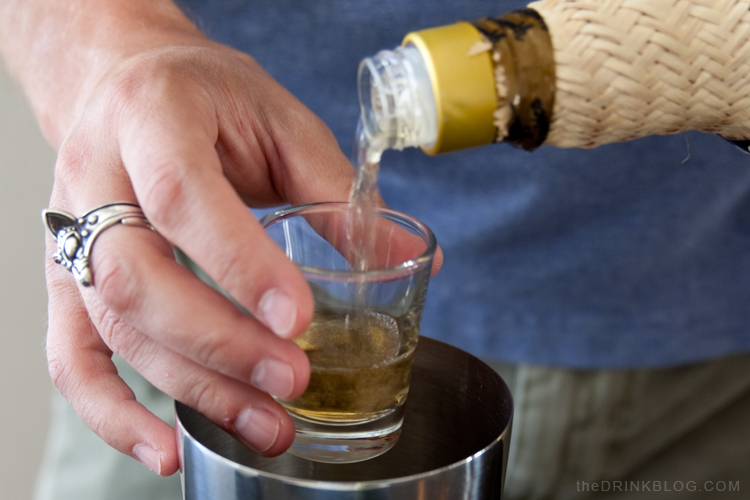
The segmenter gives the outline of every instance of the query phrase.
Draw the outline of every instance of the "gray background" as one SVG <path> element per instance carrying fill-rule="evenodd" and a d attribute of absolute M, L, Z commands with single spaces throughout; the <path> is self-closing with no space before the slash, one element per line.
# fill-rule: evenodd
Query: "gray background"
<path fill-rule="evenodd" d="M 27 103 L 0 63 L 0 213 L 3 219 L 0 241 L 0 317 L 2 328 L 0 343 L 0 493 L 4 500 L 26 500 L 31 498 L 36 472 L 40 463 L 49 420 L 49 403 L 52 386 L 47 373 L 44 351 L 44 341 L 46 326 L 46 297 L 43 262 L 45 234 L 39 213 L 47 204 L 52 184 L 55 154 L 42 137 Z"/>

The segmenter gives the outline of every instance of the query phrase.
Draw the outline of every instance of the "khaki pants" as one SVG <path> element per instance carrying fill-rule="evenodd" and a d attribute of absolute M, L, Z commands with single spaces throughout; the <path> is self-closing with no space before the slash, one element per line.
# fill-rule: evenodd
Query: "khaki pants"
<path fill-rule="evenodd" d="M 493 364 L 511 387 L 515 401 L 515 414 L 504 500 L 580 499 L 603 500 L 737 500 L 750 498 L 750 355 L 742 355 L 684 367 L 654 370 L 590 371 Z M 48 448 L 39 479 L 35 500 L 177 500 L 181 498 L 179 477 L 160 478 L 130 458 L 107 447 L 83 425 L 64 400 L 55 395 Z M 172 401 L 153 388 L 124 363 L 117 360 L 119 371 L 133 388 L 141 402 L 167 421 L 174 419 Z"/>
<path fill-rule="evenodd" d="M 495 364 L 496 369 L 504 376 L 514 394 L 515 410 L 505 496 L 509 500 L 575 499 L 614 500 L 634 499 L 641 500 L 736 500 L 750 498 L 750 355 L 745 354 L 688 366 L 667 369 L 610 371 L 564 370 L 531 366 L 512 367 Z"/>

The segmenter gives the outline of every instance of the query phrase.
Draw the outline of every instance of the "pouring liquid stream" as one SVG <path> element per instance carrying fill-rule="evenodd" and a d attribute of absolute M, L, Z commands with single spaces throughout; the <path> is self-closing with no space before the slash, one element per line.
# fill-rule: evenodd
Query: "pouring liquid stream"
<path fill-rule="evenodd" d="M 349 199 L 349 211 L 347 225 L 347 242 L 353 269 L 362 272 L 372 269 L 376 262 L 375 247 L 376 232 L 374 228 L 377 215 L 374 214 L 374 209 L 380 205 L 380 197 L 377 182 L 380 161 L 384 148 L 384 141 L 378 141 L 378 138 L 367 138 L 361 120 L 356 129 L 354 149 L 358 171 L 351 189 Z"/>
<path fill-rule="evenodd" d="M 378 138 L 369 138 L 365 132 L 363 122 L 359 120 L 356 128 L 354 144 L 354 158 L 357 170 L 350 192 L 346 226 L 347 254 L 352 269 L 362 273 L 375 268 L 377 263 L 375 249 L 377 216 L 374 211 L 380 204 L 380 196 L 377 184 L 377 177 L 382 154 L 385 149 L 385 141 Z M 355 326 L 368 314 L 367 288 L 363 274 L 360 282 L 356 283 L 354 306 L 344 317 L 344 329 L 349 336 L 357 334 Z M 353 344 L 354 338 L 349 339 Z"/>

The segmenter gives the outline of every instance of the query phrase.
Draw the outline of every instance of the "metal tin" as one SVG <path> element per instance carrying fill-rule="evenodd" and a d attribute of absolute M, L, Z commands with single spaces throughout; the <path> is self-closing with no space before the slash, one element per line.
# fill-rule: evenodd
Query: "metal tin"
<path fill-rule="evenodd" d="M 323 500 L 496 500 L 501 499 L 510 438 L 513 407 L 510 391 L 499 375 L 483 362 L 463 351 L 429 338 L 421 337 L 417 349 L 402 434 L 396 446 L 384 455 L 367 461 L 349 464 L 329 464 L 306 461 L 286 453 L 276 458 L 263 458 L 246 448 L 224 431 L 181 403 L 176 403 L 176 423 L 179 442 L 184 500 Z"/>

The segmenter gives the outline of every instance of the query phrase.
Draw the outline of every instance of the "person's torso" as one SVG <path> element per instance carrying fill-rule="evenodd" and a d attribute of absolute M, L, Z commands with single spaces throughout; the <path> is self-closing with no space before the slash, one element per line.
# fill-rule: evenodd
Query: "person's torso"
<path fill-rule="evenodd" d="M 378 178 L 387 205 L 424 220 L 434 231 L 445 254 L 445 267 L 431 282 L 422 322 L 422 333 L 451 343 L 479 355 L 508 361 L 584 367 L 615 367 L 674 364 L 750 349 L 750 254 L 750 159 L 720 138 L 704 134 L 692 133 L 650 138 L 583 151 L 545 148 L 529 153 L 502 144 L 430 158 L 418 150 L 385 153 Z M 346 154 L 351 152 L 359 111 L 356 80 L 360 59 L 397 46 L 409 31 L 497 14 L 526 5 L 520 1 L 361 1 L 349 0 L 246 2 L 237 0 L 191 1 L 182 3 L 209 36 L 251 54 L 266 70 L 328 124 Z"/>

